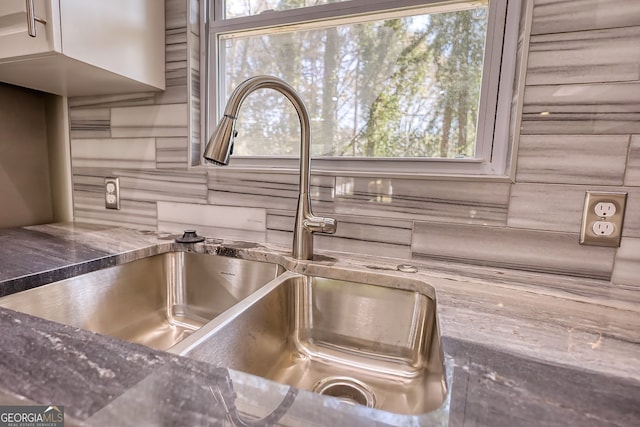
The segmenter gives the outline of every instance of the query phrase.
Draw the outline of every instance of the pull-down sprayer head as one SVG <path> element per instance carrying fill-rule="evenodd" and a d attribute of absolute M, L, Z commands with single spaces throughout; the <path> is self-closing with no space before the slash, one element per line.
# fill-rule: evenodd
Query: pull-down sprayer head
<path fill-rule="evenodd" d="M 223 166 L 228 165 L 233 146 L 233 139 L 235 135 L 235 126 L 236 118 L 225 115 L 220 121 L 212 135 L 205 149 L 204 158 L 209 161 L 213 162 L 218 165 Z"/>

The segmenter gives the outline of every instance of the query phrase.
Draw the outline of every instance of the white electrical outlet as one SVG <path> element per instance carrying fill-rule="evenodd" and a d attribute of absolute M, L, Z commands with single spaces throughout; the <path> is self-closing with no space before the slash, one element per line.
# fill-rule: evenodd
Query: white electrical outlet
<path fill-rule="evenodd" d="M 594 208 L 594 213 L 598 216 L 604 218 L 611 217 L 615 214 L 617 210 L 615 204 L 612 202 L 597 202 Z"/>
<path fill-rule="evenodd" d="M 604 192 L 597 192 L 587 191 L 585 198 L 580 239 L 580 244 L 587 245 L 614 247 L 619 247 L 622 231 L 627 193 Z"/>
<path fill-rule="evenodd" d="M 615 227 L 613 223 L 606 221 L 595 221 L 592 226 L 592 230 L 596 235 L 601 236 L 610 236 L 615 232 Z"/>
<path fill-rule="evenodd" d="M 120 208 L 119 178 L 115 177 L 106 177 L 105 180 L 105 207 L 108 209 L 114 209 L 119 210 Z"/>

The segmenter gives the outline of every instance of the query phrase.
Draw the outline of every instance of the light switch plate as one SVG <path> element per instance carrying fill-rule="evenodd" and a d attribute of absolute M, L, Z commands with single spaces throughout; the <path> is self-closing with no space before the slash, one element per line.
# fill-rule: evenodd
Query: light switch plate
<path fill-rule="evenodd" d="M 119 178 L 115 177 L 106 177 L 104 183 L 105 181 L 105 207 L 108 209 L 113 209 L 120 210 L 120 199 Z"/>
<path fill-rule="evenodd" d="M 617 192 L 602 192 L 586 191 L 580 237 L 580 244 L 585 245 L 612 247 L 619 247 L 622 233 L 626 203 L 627 193 Z"/>

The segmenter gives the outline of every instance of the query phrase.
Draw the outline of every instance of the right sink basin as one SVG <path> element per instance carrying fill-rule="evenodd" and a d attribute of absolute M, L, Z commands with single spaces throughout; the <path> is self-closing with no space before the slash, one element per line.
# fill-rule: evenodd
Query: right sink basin
<path fill-rule="evenodd" d="M 436 316 L 434 291 L 428 285 L 399 288 L 287 273 L 184 342 L 179 350 L 182 354 L 307 390 L 336 397 L 350 403 L 357 403 L 400 414 L 417 415 L 435 410 L 444 402 L 446 395 L 445 373 Z"/>

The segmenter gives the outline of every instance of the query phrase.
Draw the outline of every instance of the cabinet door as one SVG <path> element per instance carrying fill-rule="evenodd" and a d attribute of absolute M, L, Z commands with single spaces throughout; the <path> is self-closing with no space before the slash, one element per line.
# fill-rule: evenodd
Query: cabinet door
<path fill-rule="evenodd" d="M 0 5 L 0 61 L 4 61 L 27 56 L 49 52 L 59 51 L 60 42 L 59 29 L 59 0 L 33 0 L 35 23 L 35 37 L 29 36 L 28 25 L 28 17 L 27 8 L 30 0 L 1 0 Z"/>

